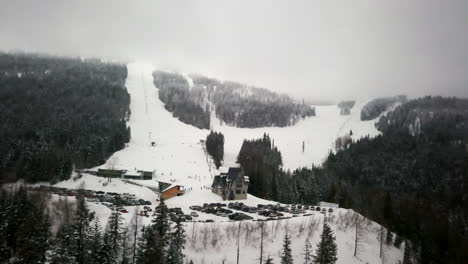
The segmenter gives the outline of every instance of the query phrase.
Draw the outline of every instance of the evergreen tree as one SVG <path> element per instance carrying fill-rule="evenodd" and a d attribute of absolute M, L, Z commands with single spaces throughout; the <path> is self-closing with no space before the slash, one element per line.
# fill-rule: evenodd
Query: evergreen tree
<path fill-rule="evenodd" d="M 109 233 L 108 229 L 104 234 L 102 243 L 97 253 L 97 262 L 101 264 L 115 264 L 116 260 L 112 243 L 113 243 L 112 239 L 109 234 Z"/>
<path fill-rule="evenodd" d="M 120 212 L 119 212 L 114 208 L 108 220 L 108 223 L 106 229 L 106 234 L 112 249 L 112 254 L 115 259 L 118 259 L 118 256 L 120 251 L 122 247 L 123 235 L 123 218 Z"/>
<path fill-rule="evenodd" d="M 312 254 L 311 249 L 312 251 L 312 245 L 310 243 L 309 239 L 307 238 L 305 242 L 304 251 L 303 256 L 304 254 L 304 264 L 309 264 L 313 263 L 311 262 L 312 258 Z"/>
<path fill-rule="evenodd" d="M 168 216 L 169 211 L 163 199 L 161 202 L 158 206 L 156 210 L 159 213 L 155 219 L 153 219 L 151 226 L 144 228 L 142 232 L 142 237 L 139 242 L 139 247 L 137 256 L 137 264 L 159 264 L 163 263 L 166 258 L 166 252 L 168 239 L 170 228 Z"/>
<path fill-rule="evenodd" d="M 31 202 L 27 201 L 26 211 L 24 212 L 27 216 L 27 220 L 22 225 L 18 232 L 18 246 L 16 254 L 17 256 L 16 263 L 20 264 L 21 263 L 27 264 L 28 263 L 37 263 L 45 260 L 45 254 L 48 247 L 48 242 L 50 230 L 50 224 L 48 218 L 48 214 L 44 214 L 40 209 L 33 205 Z"/>
<path fill-rule="evenodd" d="M 270 257 L 267 257 L 266 262 L 265 260 L 265 264 L 274 264 L 273 261 L 274 260 Z"/>
<path fill-rule="evenodd" d="M 218 169 L 221 165 L 221 161 L 223 160 L 224 156 L 224 136 L 222 133 L 218 132 L 211 131 L 209 135 L 207 136 L 206 141 L 206 149 L 208 153 L 212 156 L 216 166 Z"/>
<path fill-rule="evenodd" d="M 73 242 L 73 229 L 69 226 L 63 226 L 58 232 L 55 239 L 53 241 L 50 249 L 47 256 L 47 262 L 51 264 L 62 264 L 64 263 L 77 264 L 76 257 L 76 245 L 74 240 Z"/>
<path fill-rule="evenodd" d="M 102 230 L 99 219 L 97 217 L 93 222 L 93 223 L 90 229 L 90 239 L 89 243 L 90 247 L 90 252 L 89 254 L 87 263 L 94 264 L 99 264 L 100 262 L 100 256 L 99 256 L 102 244 L 103 244 L 103 237 Z"/>
<path fill-rule="evenodd" d="M 332 264 L 336 263 L 337 259 L 337 247 L 335 241 L 335 237 L 331 229 L 328 224 L 324 223 L 323 230 L 321 237 L 321 241 L 319 243 L 317 247 L 316 254 L 313 259 L 313 263 L 318 264 Z"/>
<path fill-rule="evenodd" d="M 289 236 L 287 232 L 286 233 L 283 242 L 283 248 L 281 256 L 281 264 L 293 264 L 292 252 L 291 247 L 291 241 Z"/>
<path fill-rule="evenodd" d="M 74 253 L 78 264 L 84 264 L 87 257 L 89 246 L 88 242 L 90 241 L 91 233 L 91 228 L 90 224 L 94 217 L 94 212 L 90 212 L 83 197 L 79 196 L 78 199 L 77 209 L 71 227 L 73 231 L 71 235 L 76 247 L 74 248 L 75 252 Z"/>
<path fill-rule="evenodd" d="M 185 231 L 182 225 L 180 218 L 178 218 L 176 222 L 175 228 L 174 232 L 171 233 L 171 239 L 168 250 L 167 255 L 167 259 L 166 263 L 169 264 L 183 264 L 185 255 L 183 253 L 184 245 L 186 241 L 185 237 L 186 239 Z"/>

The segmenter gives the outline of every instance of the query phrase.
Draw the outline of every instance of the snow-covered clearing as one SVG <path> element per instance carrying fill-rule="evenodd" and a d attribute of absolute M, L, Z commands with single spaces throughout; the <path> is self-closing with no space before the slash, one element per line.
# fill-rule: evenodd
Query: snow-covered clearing
<path fill-rule="evenodd" d="M 188 223 L 186 228 L 187 236 L 187 243 L 185 252 L 195 263 L 206 264 L 215 264 L 219 263 L 232 264 L 236 263 L 238 234 L 240 243 L 239 263 L 259 263 L 260 249 L 261 222 L 249 221 L 242 222 L 206 223 Z M 365 232 L 359 243 L 357 257 L 354 256 L 355 229 L 351 219 L 355 213 L 351 210 L 340 209 L 331 214 L 327 215 L 327 222 L 335 233 L 338 250 L 338 263 L 342 264 L 367 263 L 395 263 L 403 258 L 403 251 L 392 246 L 383 245 L 383 257 L 380 259 L 380 226 L 372 221 L 365 220 L 363 224 Z M 279 263 L 284 235 L 286 230 L 291 237 L 292 242 L 291 246 L 295 263 L 303 263 L 303 251 L 306 238 L 309 238 L 314 255 L 322 231 L 324 216 L 319 213 L 311 216 L 292 218 L 287 220 L 271 221 L 264 222 L 264 260 L 269 256 L 274 259 L 274 263 Z"/>

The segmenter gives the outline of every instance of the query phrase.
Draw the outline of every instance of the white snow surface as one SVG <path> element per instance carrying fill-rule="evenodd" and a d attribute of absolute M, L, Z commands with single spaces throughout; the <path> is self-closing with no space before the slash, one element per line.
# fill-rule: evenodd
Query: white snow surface
<path fill-rule="evenodd" d="M 108 180 L 92 175 L 83 174 L 83 178 L 61 182 L 55 186 L 70 188 L 81 188 L 122 193 L 133 193 L 139 198 L 151 201 L 153 205 L 157 204 L 158 194 L 146 187 L 157 187 L 157 180 L 181 184 L 188 191 L 183 195 L 166 200 L 168 207 L 180 207 L 187 214 L 191 212 L 188 206 L 214 202 L 223 202 L 221 198 L 209 190 L 214 176 L 218 173 L 211 158 L 207 156 L 202 142 L 210 131 L 201 129 L 182 123 L 164 108 L 164 104 L 159 100 L 157 87 L 153 84 L 153 65 L 132 62 L 128 67 L 126 86 L 131 97 L 131 115 L 128 124 L 131 129 L 131 139 L 125 148 L 113 154 L 100 168 L 109 168 L 133 170 L 147 170 L 156 172 L 156 180 L 131 180 L 126 182 L 119 179 L 112 179 L 110 183 L 102 184 Z M 378 134 L 373 121 L 360 121 L 360 111 L 363 103 L 357 103 L 349 116 L 340 116 L 338 106 L 316 106 L 317 116 L 303 119 L 294 126 L 282 128 L 272 127 L 249 129 L 222 125 L 216 118 L 212 118 L 213 130 L 222 132 L 225 137 L 225 166 L 234 165 L 244 139 L 260 138 L 264 133 L 268 133 L 274 139 L 274 143 L 282 153 L 284 168 L 292 170 L 304 166 L 319 165 L 333 147 L 334 139 L 352 130 L 354 139 L 367 135 L 374 136 Z M 189 259 L 193 259 L 195 263 L 235 263 L 236 240 L 231 233 L 238 227 L 238 223 L 229 222 L 227 218 L 199 212 L 199 220 L 213 219 L 216 223 L 187 223 L 187 247 L 185 251 Z M 292 218 L 288 220 L 270 221 L 266 224 L 270 231 L 265 242 L 265 256 L 269 255 L 278 263 L 285 225 L 292 234 L 292 248 L 296 262 L 300 263 L 306 232 L 300 231 L 303 225 L 309 221 L 323 221 L 323 215 L 316 213 L 311 216 Z M 378 254 L 379 243 L 373 236 L 378 225 L 371 222 L 369 234 L 364 246 L 366 252 L 358 258 L 353 257 L 354 228 L 340 228 L 339 224 L 330 222 L 337 237 L 339 263 L 381 263 Z M 240 263 L 258 263 L 258 238 L 259 232 L 252 229 L 249 236 L 244 236 L 250 232 L 245 232 L 240 244 L 241 250 Z M 110 210 L 105 206 L 95 203 L 89 203 L 92 210 L 96 211 L 102 223 L 106 223 Z M 390 246 L 385 253 L 389 263 L 394 263 L 402 257 L 402 251 Z M 240 201 L 250 206 L 259 204 L 276 203 L 248 195 L 248 199 Z M 315 249 L 322 226 L 319 224 L 309 239 Z M 127 207 L 129 213 L 124 215 L 128 222 L 136 207 Z M 246 221 L 241 224 L 251 228 L 259 224 L 254 221 Z M 212 239 L 212 233 L 219 229 L 219 239 Z M 339 209 L 334 215 L 346 214 L 349 210 Z M 143 224 L 149 224 L 152 217 L 144 218 Z M 202 243 L 205 239 L 210 241 L 206 247 Z M 249 214 L 256 219 L 262 218 L 255 214 Z M 302 152 L 302 141 L 306 151 Z M 130 183 L 136 183 L 144 186 L 138 186 Z"/>

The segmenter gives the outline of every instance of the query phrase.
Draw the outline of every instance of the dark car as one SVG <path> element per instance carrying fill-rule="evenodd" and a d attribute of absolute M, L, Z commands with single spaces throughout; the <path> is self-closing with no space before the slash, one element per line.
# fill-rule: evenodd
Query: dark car
<path fill-rule="evenodd" d="M 237 221 L 246 220 L 250 220 L 254 218 L 252 217 L 242 213 L 234 213 L 230 215 L 229 214 L 229 219 L 232 220 Z"/>
<path fill-rule="evenodd" d="M 188 220 L 193 220 L 192 216 L 190 215 L 184 215 L 185 219 Z"/>
<path fill-rule="evenodd" d="M 193 206 L 188 207 L 192 210 L 199 211 L 203 210 L 202 209 L 202 207 L 197 205 L 195 205 Z"/>
<path fill-rule="evenodd" d="M 320 211 L 322 209 L 320 207 L 316 207 L 316 211 Z"/>

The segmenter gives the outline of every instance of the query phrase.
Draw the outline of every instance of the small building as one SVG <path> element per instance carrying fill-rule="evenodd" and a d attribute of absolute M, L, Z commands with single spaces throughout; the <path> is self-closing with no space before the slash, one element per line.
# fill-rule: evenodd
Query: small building
<path fill-rule="evenodd" d="M 323 202 L 319 202 L 319 206 L 322 207 L 337 208 L 339 208 L 339 204 L 326 202 L 321 201 Z"/>
<path fill-rule="evenodd" d="M 123 178 L 127 179 L 140 180 L 142 179 L 142 174 L 139 172 L 132 170 L 134 171 L 127 171 L 123 174 Z"/>
<path fill-rule="evenodd" d="M 158 181 L 160 193 L 160 198 L 166 200 L 175 196 L 179 196 L 184 194 L 185 192 L 185 190 L 183 186 L 178 184 L 165 182 L 161 181 Z"/>
<path fill-rule="evenodd" d="M 144 180 L 152 180 L 155 173 L 155 171 L 150 171 L 138 170 L 137 172 L 141 174 L 141 179 Z"/>
<path fill-rule="evenodd" d="M 103 177 L 114 178 L 122 178 L 122 177 L 126 171 L 125 170 L 107 169 L 98 169 L 97 176 Z"/>
<path fill-rule="evenodd" d="M 247 199 L 247 194 L 249 182 L 249 177 L 244 175 L 243 171 L 240 167 L 238 168 L 234 167 L 230 167 L 226 173 L 220 173 L 220 175 L 215 176 L 212 186 L 212 192 L 221 196 L 225 200 L 236 200 Z"/>

